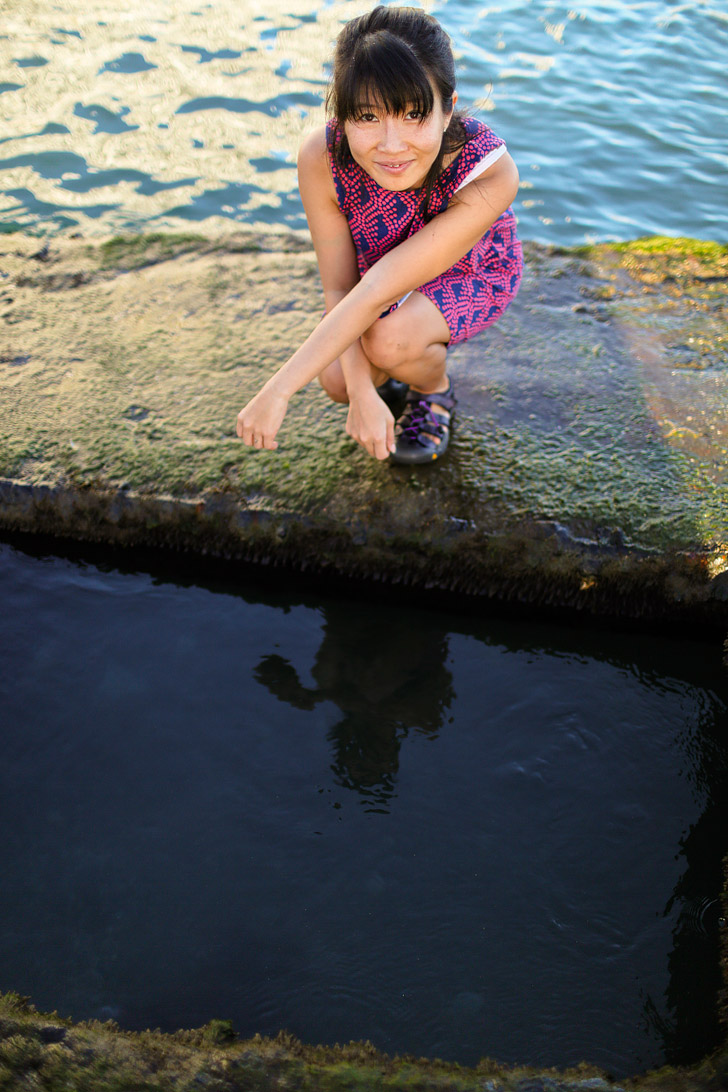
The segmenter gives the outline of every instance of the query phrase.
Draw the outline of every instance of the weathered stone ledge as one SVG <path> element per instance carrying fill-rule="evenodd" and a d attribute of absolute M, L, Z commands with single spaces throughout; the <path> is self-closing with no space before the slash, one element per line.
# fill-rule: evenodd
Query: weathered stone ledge
<path fill-rule="evenodd" d="M 497 532 L 484 532 L 475 522 L 430 513 L 416 532 L 397 526 L 397 519 L 381 512 L 378 519 L 350 521 L 242 507 L 237 499 L 223 494 L 184 498 L 107 491 L 86 487 L 48 486 L 0 481 L 0 507 L 4 529 L 130 548 L 151 547 L 264 565 L 282 566 L 290 571 L 427 593 L 446 592 L 475 601 L 571 612 L 596 619 L 622 619 L 699 627 L 721 636 L 728 625 L 728 571 L 715 571 L 711 553 L 662 554 L 628 546 L 612 536 L 603 541 L 574 538 L 565 527 L 547 520 L 525 522 Z"/>
<path fill-rule="evenodd" d="M 91 245 L 80 239 L 56 239 L 39 250 L 37 240 L 13 234 L 0 240 L 3 341 L 0 351 L 0 528 L 126 545 L 156 546 L 422 587 L 542 607 L 556 606 L 596 617 L 615 616 L 724 628 L 728 625 L 728 340 L 725 308 L 728 248 L 698 241 L 649 239 L 618 247 L 562 252 L 531 245 L 522 293 L 500 324 L 450 353 L 460 403 L 452 449 L 440 465 L 410 470 L 377 463 L 353 445 L 344 432 L 345 409 L 331 405 L 315 384 L 292 401 L 277 453 L 247 450 L 233 435 L 236 411 L 316 324 L 321 304 L 314 255 L 299 238 L 239 235 L 215 241 L 192 236 L 146 236 Z"/>

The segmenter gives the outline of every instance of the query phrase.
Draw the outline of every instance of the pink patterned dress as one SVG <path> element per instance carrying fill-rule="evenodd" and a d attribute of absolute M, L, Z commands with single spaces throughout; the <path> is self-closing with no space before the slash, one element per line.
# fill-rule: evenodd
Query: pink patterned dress
<path fill-rule="evenodd" d="M 450 345 L 467 340 L 496 321 L 503 313 L 518 292 L 523 266 L 522 247 L 517 238 L 515 215 L 510 207 L 494 223 L 474 247 L 449 269 L 416 289 L 434 302 L 445 318 L 451 334 Z M 421 229 L 426 224 L 421 213 L 423 190 L 390 191 L 379 186 L 353 159 L 343 168 L 338 166 L 331 155 L 332 144 L 341 140 L 335 118 L 327 123 L 327 145 L 339 208 L 346 215 L 356 250 L 361 276 L 386 253 Z M 450 165 L 442 171 L 433 188 L 429 208 L 435 214 L 444 211 L 455 192 L 478 175 L 505 152 L 505 143 L 482 122 L 467 117 L 462 120 L 469 139 Z"/>

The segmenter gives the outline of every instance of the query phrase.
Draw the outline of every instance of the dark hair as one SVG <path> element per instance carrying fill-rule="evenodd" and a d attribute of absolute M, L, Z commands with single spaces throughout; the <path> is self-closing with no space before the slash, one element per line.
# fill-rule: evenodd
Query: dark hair
<path fill-rule="evenodd" d="M 327 109 L 337 120 L 339 132 L 331 137 L 331 152 L 336 162 L 342 166 L 351 162 L 351 152 L 343 129 L 344 123 L 357 118 L 363 100 L 380 103 L 388 113 L 401 114 L 413 108 L 426 116 L 432 112 L 434 105 L 433 85 L 439 95 L 445 114 L 452 110 L 455 87 L 455 65 L 449 37 L 434 18 L 416 7 L 380 7 L 346 24 L 336 40 L 332 76 L 327 97 Z M 430 219 L 429 206 L 433 187 L 441 170 L 444 156 L 462 148 L 468 139 L 460 115 L 453 112 L 436 158 L 429 171 L 424 184 L 423 209 L 425 220 Z"/>

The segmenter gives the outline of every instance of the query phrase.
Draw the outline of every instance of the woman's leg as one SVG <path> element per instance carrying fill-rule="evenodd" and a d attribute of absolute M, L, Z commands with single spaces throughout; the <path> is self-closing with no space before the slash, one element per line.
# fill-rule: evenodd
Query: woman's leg
<path fill-rule="evenodd" d="M 339 360 L 337 359 L 322 372 L 318 377 L 318 382 L 333 401 L 339 403 L 348 404 L 349 400 L 342 368 Z"/>
<path fill-rule="evenodd" d="M 448 384 L 446 373 L 446 357 L 450 331 L 441 313 L 431 300 L 418 292 L 413 292 L 411 296 L 391 314 L 373 324 L 362 337 L 362 345 L 372 364 L 386 375 L 408 384 L 413 389 L 427 393 L 446 390 Z"/>
<path fill-rule="evenodd" d="M 348 404 L 349 399 L 342 367 L 340 361 L 337 359 L 317 377 L 320 384 L 332 400 L 339 403 Z M 387 380 L 389 375 L 370 364 L 373 384 L 378 387 Z"/>
<path fill-rule="evenodd" d="M 454 401 L 446 399 L 446 406 L 426 397 L 447 392 L 450 384 L 446 372 L 447 343 L 450 337 L 450 331 L 440 311 L 430 299 L 419 293 L 413 293 L 405 303 L 394 312 L 371 327 L 361 340 L 370 359 L 389 375 L 408 384 L 411 392 L 421 393 L 424 399 L 411 401 L 411 393 L 396 432 L 397 449 L 392 457 L 395 462 L 425 461 L 436 457 L 437 450 L 447 439 Z"/>
<path fill-rule="evenodd" d="M 361 340 L 364 351 L 372 366 L 372 380 L 377 387 L 390 377 L 406 383 L 416 390 L 431 393 L 447 389 L 448 383 L 445 371 L 446 352 L 450 331 L 441 313 L 430 299 L 414 291 L 411 296 L 391 314 L 375 322 L 362 336 Z M 338 359 L 319 376 L 319 382 L 333 400 L 344 403 L 349 402 L 341 366 Z"/>
<path fill-rule="evenodd" d="M 451 386 L 444 370 L 450 331 L 440 311 L 427 296 L 414 292 L 392 313 L 374 323 L 361 337 L 361 345 L 370 362 L 372 381 L 376 388 L 390 378 L 406 383 L 410 389 L 425 394 L 443 393 Z M 416 433 L 430 448 L 425 451 L 437 450 L 447 433 L 452 412 L 452 402 L 449 409 L 432 401 L 423 415 L 421 405 L 402 417 L 404 447 L 421 455 L 422 445 L 410 438 L 411 426 L 417 417 Z M 319 382 L 334 402 L 349 402 L 342 366 L 337 359 L 319 375 Z M 428 428 L 428 423 L 440 417 L 440 427 Z"/>

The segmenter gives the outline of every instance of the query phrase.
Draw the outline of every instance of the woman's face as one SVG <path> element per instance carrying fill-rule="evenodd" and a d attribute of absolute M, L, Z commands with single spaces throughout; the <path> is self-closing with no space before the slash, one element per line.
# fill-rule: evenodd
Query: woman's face
<path fill-rule="evenodd" d="M 361 103 L 356 120 L 345 121 L 344 130 L 353 158 L 382 188 L 395 191 L 414 189 L 423 186 L 428 173 L 440 150 L 443 135 L 453 113 L 444 113 L 440 99 L 436 96 L 432 112 L 424 117 L 413 110 L 400 115 L 389 114 L 377 103 Z M 453 98 L 453 107 L 456 100 L 456 94 Z"/>

